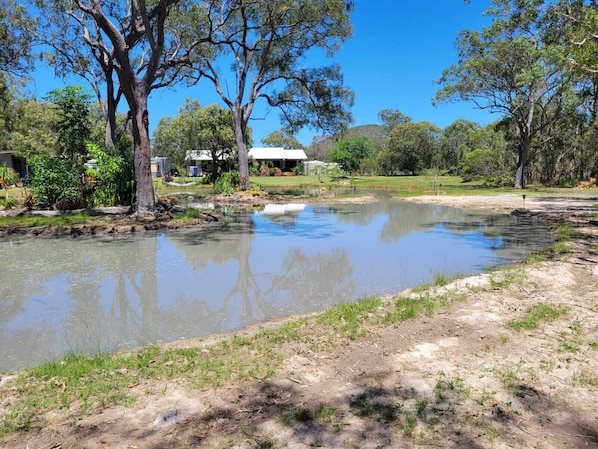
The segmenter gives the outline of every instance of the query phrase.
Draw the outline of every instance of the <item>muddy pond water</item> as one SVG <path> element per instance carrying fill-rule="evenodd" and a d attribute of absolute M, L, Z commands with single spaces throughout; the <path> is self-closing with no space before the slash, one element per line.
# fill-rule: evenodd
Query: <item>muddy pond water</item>
<path fill-rule="evenodd" d="M 528 218 L 472 212 L 436 205 L 424 205 L 388 200 L 364 204 L 288 204 L 270 205 L 259 211 L 233 213 L 220 223 L 197 228 L 142 235 L 93 238 L 4 238 L 0 242 L 0 373 L 60 358 L 69 353 L 96 354 L 158 342 L 164 342 L 238 330 L 260 321 L 321 310 L 330 306 L 371 296 L 392 293 L 421 284 L 433 282 L 437 276 L 455 277 L 477 273 L 489 267 L 511 263 L 553 243 L 548 228 Z"/>

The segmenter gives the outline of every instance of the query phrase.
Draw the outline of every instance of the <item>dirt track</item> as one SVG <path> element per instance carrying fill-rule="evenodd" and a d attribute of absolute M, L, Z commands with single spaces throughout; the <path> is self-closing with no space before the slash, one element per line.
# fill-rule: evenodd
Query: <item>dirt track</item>
<path fill-rule="evenodd" d="M 434 314 L 389 326 L 380 325 L 368 315 L 361 324 L 365 335 L 354 340 L 324 333 L 310 320 L 303 330 L 307 337 L 299 343 L 288 344 L 280 349 L 283 362 L 273 376 L 263 380 L 232 384 L 219 389 L 195 390 L 178 379 L 145 382 L 133 389 L 139 398 L 133 407 L 113 407 L 85 416 L 74 406 L 69 410 L 47 411 L 47 426 L 7 437 L 1 442 L 4 448 L 290 448 L 322 447 L 329 448 L 577 448 L 598 447 L 598 212 L 596 195 L 583 198 L 540 199 L 526 198 L 525 209 L 546 222 L 568 221 L 582 234 L 569 243 L 572 253 L 554 255 L 545 261 L 460 280 L 428 292 L 447 302 L 447 306 Z M 506 211 L 524 208 L 521 196 L 505 195 L 497 197 L 419 197 L 411 200 L 460 206 Z M 566 312 L 553 321 L 544 321 L 534 330 L 515 330 L 509 323 L 523 318 L 529 307 L 540 304 L 560 308 Z M 372 314 L 381 316 L 393 308 L 393 297 L 389 297 L 385 306 Z M 10 389 L 10 379 L 0 383 Z"/>

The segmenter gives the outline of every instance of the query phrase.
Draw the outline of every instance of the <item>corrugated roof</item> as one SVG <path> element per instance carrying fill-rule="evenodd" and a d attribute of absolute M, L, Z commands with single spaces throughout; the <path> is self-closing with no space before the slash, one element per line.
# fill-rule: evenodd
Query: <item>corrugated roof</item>
<path fill-rule="evenodd" d="M 248 157 L 257 160 L 307 160 L 307 156 L 303 150 L 299 149 L 293 149 L 287 150 L 281 147 L 255 147 L 248 150 Z M 186 160 L 205 161 L 211 161 L 212 159 L 210 152 L 206 150 L 201 150 L 199 151 L 188 151 L 186 154 Z M 229 157 L 227 153 L 226 157 Z"/>

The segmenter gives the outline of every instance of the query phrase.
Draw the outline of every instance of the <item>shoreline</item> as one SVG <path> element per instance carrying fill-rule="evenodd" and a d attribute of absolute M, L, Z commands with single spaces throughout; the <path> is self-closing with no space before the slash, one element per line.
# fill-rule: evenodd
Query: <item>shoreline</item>
<path fill-rule="evenodd" d="M 53 447 L 84 447 L 101 444 L 111 448 L 150 447 L 173 447 L 300 448 L 312 445 L 329 448 L 354 447 L 534 447 L 557 448 L 598 444 L 598 416 L 595 411 L 598 365 L 596 332 L 598 328 L 598 244 L 597 208 L 593 198 L 581 203 L 577 199 L 530 202 L 526 212 L 556 228 L 564 223 L 575 228 L 566 252 L 548 252 L 545 259 L 493 272 L 450 281 L 445 285 L 387 295 L 354 318 L 342 308 L 255 324 L 243 332 L 160 344 L 157 353 L 183 354 L 193 349 L 196 357 L 217 361 L 223 345 L 233 348 L 242 365 L 233 377 L 219 385 L 209 382 L 203 387 L 195 386 L 199 374 L 149 377 L 130 372 L 119 374 L 137 379 L 125 389 L 137 397 L 133 405 L 94 406 L 91 413 L 83 413 L 80 400 L 60 411 L 51 409 L 41 413 L 43 425 L 33 424 L 28 432 L 8 434 L 1 442 L 6 447 Z M 469 205 L 460 197 L 407 198 L 402 200 L 513 213 L 516 200 L 512 196 L 468 197 Z M 557 318 L 540 322 L 539 328 L 520 331 L 512 327 L 537 305 L 561 311 Z M 0 387 L 8 402 L 18 403 L 18 396 L 10 379 L 3 378 Z M 156 354 L 154 364 L 184 367 L 196 359 L 176 358 L 163 361 Z M 405 321 L 397 315 L 417 303 L 424 309 Z M 328 315 L 337 317 L 331 321 L 323 321 Z M 0 407 L 0 413 L 6 413 L 6 404 Z"/>

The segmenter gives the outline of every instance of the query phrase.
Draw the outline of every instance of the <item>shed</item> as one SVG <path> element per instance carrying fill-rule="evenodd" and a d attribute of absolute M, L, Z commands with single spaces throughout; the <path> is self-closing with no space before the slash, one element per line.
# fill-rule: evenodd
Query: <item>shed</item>
<path fill-rule="evenodd" d="M 327 163 L 322 161 L 316 160 L 306 161 L 303 164 L 303 173 L 306 175 L 313 175 L 316 168 L 321 167 L 326 171 L 338 167 L 338 163 Z"/>

